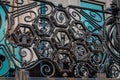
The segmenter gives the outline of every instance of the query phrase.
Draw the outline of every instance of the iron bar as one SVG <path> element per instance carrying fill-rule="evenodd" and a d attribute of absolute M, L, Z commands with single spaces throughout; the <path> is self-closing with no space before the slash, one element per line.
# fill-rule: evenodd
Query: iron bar
<path fill-rule="evenodd" d="M 110 77 L 118 77 L 119 79 L 119 64 L 120 56 L 118 56 L 120 53 L 118 43 L 120 43 L 120 10 L 120 6 L 119 1 L 117 0 L 118 2 L 113 2 L 113 3 L 109 9 L 103 10 L 92 9 L 78 6 L 70 5 L 64 8 L 61 4 L 57 6 L 52 3 L 48 1 L 40 0 L 31 0 L 32 2 L 31 3 L 22 5 L 25 1 L 18 2 L 18 0 L 15 0 L 15 3 L 19 5 L 17 6 L 11 5 L 8 3 L 3 2 L 0 0 L 0 4 L 6 14 L 8 23 L 8 27 L 4 29 L 6 32 L 4 37 L 0 42 L 0 47 L 4 46 L 3 48 L 7 51 L 4 51 L 1 47 L 0 49 L 0 53 L 7 54 L 7 57 L 11 60 L 14 65 L 15 69 L 20 70 L 32 70 L 30 71 L 36 73 L 41 74 L 38 76 L 45 77 L 65 77 L 88 78 L 92 78 L 96 76 L 98 72 L 106 72 L 107 76 Z M 109 14 L 113 17 L 108 18 L 103 24 L 103 15 L 100 13 Z M 5 60 L 3 61 L 1 58 L 0 63 L 0 70 L 2 70 L 4 66 L 2 66 L 2 65 Z M 27 77 L 23 76 L 25 71 L 20 71 L 18 75 L 15 76 L 22 75 L 21 76 L 25 78 Z M 7 10 L 6 6 L 8 6 L 14 10 L 14 11 L 9 12 L 11 11 Z M 88 23 L 87 24 L 82 21 L 82 17 L 83 19 L 85 18 Z M 19 24 L 16 20 L 17 19 L 21 19 Z M 20 57 L 22 59 L 19 59 L 16 55 Z M 9 60 L 7 64 L 10 64 Z M 93 30 L 90 31 L 91 27 Z M 8 71 L 4 72 L 7 74 Z M 113 25 L 117 24 L 117 26 Z M 1 74 L 1 75 L 3 76 L 2 72 Z M 45 5 L 40 5 L 43 4 Z M 2 20 L 1 23 L 3 22 Z M 32 71 L 35 70 L 37 71 Z"/>

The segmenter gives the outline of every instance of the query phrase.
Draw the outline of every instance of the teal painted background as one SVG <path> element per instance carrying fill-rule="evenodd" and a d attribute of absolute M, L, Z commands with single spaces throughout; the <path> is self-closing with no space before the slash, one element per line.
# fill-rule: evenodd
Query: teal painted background
<path fill-rule="evenodd" d="M 6 25 L 7 27 L 6 22 L 7 22 L 6 19 L 6 15 L 2 7 L 0 5 L 0 15 L 1 19 L 0 32 L 0 55 L 3 55 L 5 57 L 5 61 L 2 63 L 2 67 L 0 69 L 0 76 L 13 76 L 14 74 L 15 67 L 13 63 L 11 61 L 8 55 L 8 54 L 14 54 L 14 56 L 16 59 L 16 60 L 20 61 L 21 59 L 19 53 L 19 49 L 21 48 L 17 47 L 13 47 L 8 41 L 6 43 L 5 41 L 5 37 L 4 39 L 5 35 Z M 11 53 L 10 52 L 8 53 L 6 50 L 6 46 L 10 46 L 9 47 L 11 51 Z M 5 7 L 8 9 L 9 9 L 9 7 Z"/>
<path fill-rule="evenodd" d="M 94 33 L 98 33 L 98 30 L 96 30 L 96 27 L 101 27 L 103 25 L 105 18 L 104 19 L 104 14 L 102 13 L 97 12 L 93 12 L 89 10 L 82 10 L 85 11 L 86 14 L 90 16 L 88 20 L 88 18 L 87 18 L 84 16 L 82 16 L 82 20 L 86 26 L 88 30 L 92 32 L 93 30 Z M 103 8 L 103 5 L 91 3 L 89 2 L 81 1 L 80 4 L 81 8 L 82 7 L 98 10 L 101 10 L 102 12 Z M 90 19 L 94 21 L 95 27 L 91 22 L 90 24 L 90 20 L 89 19 Z"/>

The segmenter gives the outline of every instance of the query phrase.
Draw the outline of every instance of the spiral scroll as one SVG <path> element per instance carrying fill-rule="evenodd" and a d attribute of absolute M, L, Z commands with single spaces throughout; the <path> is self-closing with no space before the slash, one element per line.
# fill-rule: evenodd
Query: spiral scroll
<path fill-rule="evenodd" d="M 0 3 L 2 7 L 5 11 L 8 23 L 7 28 L 2 27 L 3 22 L 4 22 L 2 17 L 0 13 L 0 31 L 3 35 L 2 36 L 2 40 L 0 37 L 0 46 L 1 44 L 0 50 L 2 54 L 6 58 L 3 61 L 0 57 L 0 76 L 5 76 L 8 72 L 11 65 L 10 63 L 12 62 L 12 66 L 16 69 L 32 69 L 37 66 L 39 66 L 39 68 L 40 76 L 45 77 L 49 77 L 60 76 L 69 77 L 87 78 L 91 78 L 96 77 L 97 72 L 106 72 L 107 76 L 117 77 L 117 79 L 120 74 L 119 73 L 119 69 L 118 65 L 120 62 L 120 52 L 118 42 L 119 42 L 117 36 L 118 33 L 116 23 L 115 23 L 110 20 L 106 20 L 103 26 L 99 24 L 103 23 L 103 19 L 101 14 L 96 11 L 98 10 L 91 10 L 87 9 L 87 12 L 83 9 L 81 7 L 71 6 L 66 7 L 60 6 L 62 5 L 57 6 L 52 3 L 48 1 L 40 0 L 33 0 L 28 2 L 31 2 L 27 4 L 24 0 L 14 0 L 17 5 L 17 6 L 13 5 L 0 1 Z M 10 10 L 8 10 L 5 6 L 9 6 Z M 6 62 L 7 66 L 6 70 L 4 67 Z M 3 69 L 5 70 L 5 72 L 1 72 Z M 84 21 L 81 19 L 85 19 Z M 108 22 L 111 21 L 112 23 Z M 10 60 L 11 62 L 8 61 Z"/>

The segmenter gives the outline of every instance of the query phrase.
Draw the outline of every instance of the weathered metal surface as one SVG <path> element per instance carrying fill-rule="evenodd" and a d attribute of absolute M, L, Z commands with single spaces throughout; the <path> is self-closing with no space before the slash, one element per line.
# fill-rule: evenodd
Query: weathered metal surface
<path fill-rule="evenodd" d="M 112 11 L 110 12 L 102 11 L 74 6 L 62 7 L 62 5 L 56 6 L 52 3 L 47 1 L 38 0 L 34 0 L 32 1 L 28 4 L 24 4 L 24 1 L 18 2 L 18 0 L 16 0 L 15 4 L 19 5 L 18 6 L 10 5 L 1 1 L 0 2 L 0 3 L 2 7 L 6 13 L 8 26 L 7 25 L 5 36 L 4 44 L 0 45 L 2 46 L 1 50 L 5 50 L 6 53 L 8 58 L 14 65 L 15 69 L 28 69 L 28 70 L 33 68 L 37 65 L 39 65 L 39 68 L 40 76 L 45 77 L 66 77 L 87 78 L 92 78 L 96 77 L 98 72 L 104 72 L 108 77 L 119 78 L 120 74 L 120 66 L 119 68 L 120 60 L 119 40 L 116 35 L 120 32 L 116 30 L 119 25 L 115 26 L 116 22 L 115 21 L 117 14 L 115 14 L 114 13 L 114 8 L 112 5 Z M 96 15 L 100 17 L 101 19 L 101 15 L 97 12 L 104 13 L 108 13 L 112 15 L 105 20 L 104 24 L 101 26 L 94 21 L 101 22 L 94 19 Z M 88 29 L 81 20 L 81 15 L 87 18 L 94 27 L 95 28 L 93 31 L 89 31 Z M 21 58 L 21 60 L 15 57 L 15 50 L 17 51 Z M 16 18 L 19 18 L 24 19 L 19 23 L 17 23 Z M 87 13 L 83 10 L 85 9 L 90 10 L 90 15 L 86 14 Z M 6 7 L 6 5 L 10 7 L 14 11 L 9 11 Z M 30 13 L 32 16 L 28 15 L 24 15 L 26 14 Z M 44 10 L 44 14 L 40 12 Z M 44 2 L 44 5 L 40 5 L 43 4 Z"/>

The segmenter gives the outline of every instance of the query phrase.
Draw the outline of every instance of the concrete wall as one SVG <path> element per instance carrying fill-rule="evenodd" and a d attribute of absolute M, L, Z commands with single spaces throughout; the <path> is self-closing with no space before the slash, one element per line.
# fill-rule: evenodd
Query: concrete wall
<path fill-rule="evenodd" d="M 61 4 L 59 3 L 63 4 L 64 8 L 65 7 L 69 5 L 78 5 L 79 7 L 80 3 L 80 0 L 47 0 L 45 1 L 50 1 L 54 3 L 56 5 Z"/>
<path fill-rule="evenodd" d="M 60 3 L 62 3 L 64 7 L 68 5 L 78 5 L 79 7 L 80 3 L 80 0 L 47 0 L 45 1 L 50 1 L 57 5 Z M 84 0 L 82 1 L 87 1 L 100 2 L 106 5 L 105 6 L 105 7 L 109 7 L 111 3 L 112 0 Z"/>
<path fill-rule="evenodd" d="M 50 1 L 56 5 L 61 4 L 65 7 L 69 5 L 73 5 L 80 6 L 80 2 L 81 0 L 47 0 L 45 1 Z M 111 5 L 112 0 L 83 0 L 84 1 L 88 1 L 97 3 L 95 2 L 99 3 L 98 2 L 102 4 L 103 4 L 104 8 L 104 9 L 109 8 L 110 8 L 110 3 Z M 109 14 L 105 15 L 107 17 L 110 15 L 107 15 Z"/>

